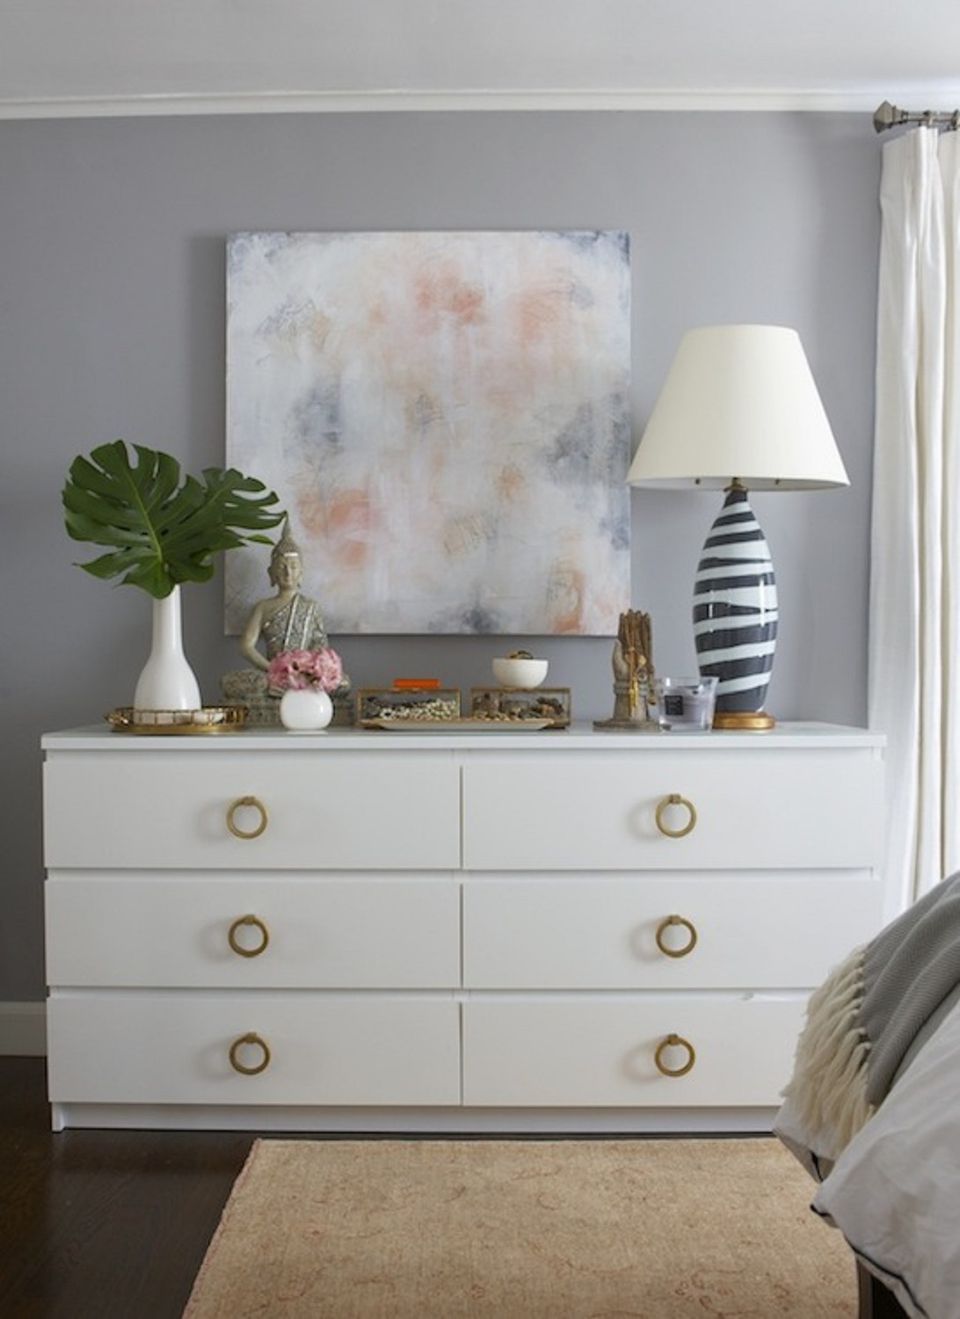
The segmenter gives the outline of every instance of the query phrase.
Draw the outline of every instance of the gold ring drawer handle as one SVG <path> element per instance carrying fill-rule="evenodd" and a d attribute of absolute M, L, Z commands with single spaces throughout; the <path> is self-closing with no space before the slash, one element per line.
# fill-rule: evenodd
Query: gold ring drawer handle
<path fill-rule="evenodd" d="M 696 946 L 698 941 L 698 933 L 692 922 L 686 918 L 676 914 L 671 914 L 661 922 L 656 931 L 656 942 L 658 947 L 663 954 L 672 958 L 681 958 L 690 954 Z M 676 926 L 683 927 L 688 933 L 688 940 L 681 948 L 672 948 L 665 943 L 664 937 L 668 930 Z"/>
<path fill-rule="evenodd" d="M 253 914 L 247 914 L 233 921 L 229 927 L 228 940 L 230 947 L 237 955 L 247 958 L 257 957 L 265 951 L 269 943 L 269 931 L 264 922 Z M 240 929 L 245 926 L 253 926 L 260 932 L 260 942 L 253 948 L 243 946 L 238 940 L 237 936 Z"/>
<path fill-rule="evenodd" d="M 657 828 L 664 835 L 671 838 L 681 838 L 692 832 L 697 822 L 697 812 L 692 802 L 681 795 L 673 792 L 658 802 L 655 814 Z M 669 806 L 681 806 L 686 808 L 689 817 L 687 822 L 681 829 L 672 829 L 665 822 L 665 814 Z"/>
<path fill-rule="evenodd" d="M 247 840 L 256 838 L 263 834 L 267 827 L 269 817 L 265 806 L 256 796 L 244 796 L 233 801 L 227 810 L 226 819 L 227 826 L 231 833 L 238 838 Z M 260 818 L 258 825 L 253 830 L 243 830 L 235 823 L 235 816 L 238 811 L 246 806 L 259 812 Z"/>
<path fill-rule="evenodd" d="M 658 1069 L 663 1075 L 674 1078 L 684 1076 L 692 1070 L 696 1060 L 696 1053 L 692 1044 L 684 1038 L 675 1034 L 670 1034 L 661 1041 L 656 1050 L 654 1060 Z M 682 1048 L 686 1050 L 688 1055 L 687 1060 L 683 1065 L 677 1068 L 671 1068 L 664 1063 L 662 1056 L 667 1048 Z"/>
<path fill-rule="evenodd" d="M 250 1032 L 233 1041 L 229 1051 L 229 1059 L 234 1070 L 244 1075 L 256 1075 L 264 1071 L 271 1061 L 271 1052 L 265 1040 L 255 1032 Z M 258 1064 L 251 1066 L 242 1063 L 239 1058 L 239 1054 L 242 1047 L 247 1045 L 260 1047 L 262 1054 L 262 1058 Z"/>

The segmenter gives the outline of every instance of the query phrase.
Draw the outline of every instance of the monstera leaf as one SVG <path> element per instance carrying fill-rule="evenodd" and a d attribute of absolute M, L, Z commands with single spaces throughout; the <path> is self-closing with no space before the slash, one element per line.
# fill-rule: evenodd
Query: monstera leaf
<path fill-rule="evenodd" d="M 101 579 L 121 577 L 121 584 L 137 585 L 156 598 L 166 597 L 177 583 L 208 580 L 214 572 L 213 554 L 251 542 L 271 543 L 259 532 L 281 523 L 284 513 L 271 508 L 279 499 L 260 482 L 233 469 L 205 468 L 201 481 L 189 475 L 182 480 L 179 463 L 170 455 L 135 444 L 136 462 L 132 462 L 122 439 L 94 448 L 89 457 L 78 456 L 72 463 L 63 493 L 66 528 L 72 539 L 109 547 L 109 552 L 79 567 Z"/>

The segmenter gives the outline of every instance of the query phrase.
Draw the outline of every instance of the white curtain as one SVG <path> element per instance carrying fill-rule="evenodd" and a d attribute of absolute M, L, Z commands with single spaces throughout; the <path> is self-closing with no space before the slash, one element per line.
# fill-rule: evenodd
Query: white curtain
<path fill-rule="evenodd" d="M 888 734 L 887 877 L 903 908 L 960 866 L 960 507 L 960 434 L 958 414 L 958 254 L 960 243 L 960 135 L 922 127 L 884 145 L 881 192 L 882 228 L 879 286 L 869 661 L 869 714 L 871 727 Z"/>

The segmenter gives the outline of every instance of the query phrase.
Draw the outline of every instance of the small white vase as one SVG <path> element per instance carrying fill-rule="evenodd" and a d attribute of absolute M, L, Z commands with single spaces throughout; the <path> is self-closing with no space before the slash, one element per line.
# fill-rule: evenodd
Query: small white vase
<path fill-rule="evenodd" d="M 309 687 L 302 689 L 287 689 L 280 698 L 279 713 L 281 722 L 288 731 L 295 732 L 321 731 L 330 724 L 334 712 L 332 699 L 326 692 L 318 688 Z"/>
<path fill-rule="evenodd" d="M 153 628 L 151 652 L 137 682 L 134 697 L 134 708 L 148 710 L 193 710 L 201 708 L 201 696 L 196 678 L 183 652 L 182 641 L 180 588 L 176 585 L 168 596 L 153 600 L 152 624 Z"/>

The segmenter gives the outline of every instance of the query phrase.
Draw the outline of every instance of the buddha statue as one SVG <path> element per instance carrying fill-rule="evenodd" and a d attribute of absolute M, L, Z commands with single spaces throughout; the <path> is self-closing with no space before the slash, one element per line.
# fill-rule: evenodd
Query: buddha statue
<path fill-rule="evenodd" d="M 301 593 L 303 569 L 299 547 L 291 535 L 287 518 L 280 538 L 271 551 L 268 578 L 276 590 L 274 595 L 256 602 L 247 619 L 239 643 L 242 654 L 253 668 L 223 674 L 221 684 L 225 700 L 248 705 L 248 725 L 274 725 L 279 723 L 278 705 L 280 693 L 271 691 L 265 678 L 270 661 L 280 652 L 302 649 L 314 650 L 326 648 L 329 644 L 319 604 Z M 335 725 L 352 724 L 349 677 L 345 674 L 342 684 L 333 695 Z"/>

